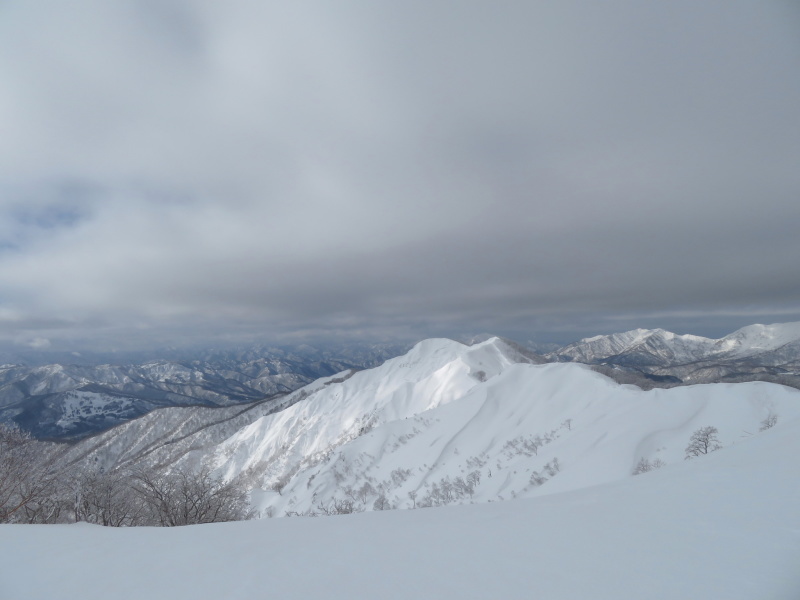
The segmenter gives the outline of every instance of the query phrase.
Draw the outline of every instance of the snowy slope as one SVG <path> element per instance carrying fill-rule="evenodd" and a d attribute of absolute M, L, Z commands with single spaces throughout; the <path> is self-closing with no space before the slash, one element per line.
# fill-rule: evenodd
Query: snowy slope
<path fill-rule="evenodd" d="M 583 339 L 554 352 L 553 357 L 562 359 L 566 358 L 577 362 L 590 363 L 601 361 L 613 357 L 626 356 L 625 364 L 634 366 L 680 364 L 702 360 L 715 349 L 715 340 L 692 335 L 680 335 L 661 329 L 650 330 L 646 329 L 638 329 L 630 331 Z"/>
<path fill-rule="evenodd" d="M 622 386 L 582 365 L 566 363 L 538 365 L 523 363 L 503 341 L 495 338 L 471 347 L 448 340 L 427 340 L 405 355 L 340 382 L 329 382 L 283 411 L 260 418 L 227 439 L 211 453 L 216 466 L 228 478 L 245 472 L 264 491 L 254 493 L 254 500 L 264 516 L 319 513 L 339 503 L 351 501 L 355 510 L 364 510 L 493 501 L 555 493 L 628 478 L 641 459 L 681 464 L 691 433 L 704 426 L 717 426 L 721 443 L 728 447 L 758 433 L 760 422 L 773 413 L 782 420 L 800 417 L 800 391 L 767 383 L 699 385 L 645 392 L 633 386 Z"/>
<path fill-rule="evenodd" d="M 800 595 L 800 528 L 798 460 L 800 453 L 800 420 L 794 419 L 708 456 L 614 483 L 545 497 L 481 505 L 352 515 L 322 519 L 279 519 L 167 529 L 115 529 L 84 525 L 52 526 L 0 525 L 0 597 L 16 600 L 101 600 L 225 598 L 229 600 L 272 597 L 285 599 L 422 598 L 576 600 L 711 600 L 796 600 Z"/>
<path fill-rule="evenodd" d="M 496 375 L 519 359 L 514 350 L 496 338 L 485 343 L 470 347 L 445 339 L 427 340 L 418 344 L 406 355 L 388 361 L 379 367 L 356 373 L 345 381 L 331 384 L 311 393 L 308 398 L 276 414 L 262 418 L 241 431 L 221 445 L 217 453 L 221 467 L 229 478 L 247 469 L 273 482 L 283 480 L 299 470 L 329 458 L 334 449 L 355 439 L 377 426 L 419 414 L 462 397 L 466 392 L 483 381 Z"/>
<path fill-rule="evenodd" d="M 742 328 L 715 342 L 714 355 L 739 359 L 752 357 L 762 354 L 780 353 L 783 349 L 787 354 L 787 360 L 790 356 L 796 360 L 800 355 L 800 322 L 765 325 L 755 324 Z"/>
<path fill-rule="evenodd" d="M 82 463 L 92 470 L 110 471 L 114 469 L 139 468 L 154 466 L 168 466 L 180 460 L 189 452 L 200 453 L 210 452 L 217 444 L 262 416 L 277 412 L 301 400 L 333 380 L 341 380 L 351 373 L 342 373 L 335 377 L 321 378 L 294 393 L 248 404 L 225 407 L 178 407 L 160 408 L 104 432 L 69 445 L 60 444 L 55 452 L 56 459 L 66 466 Z"/>

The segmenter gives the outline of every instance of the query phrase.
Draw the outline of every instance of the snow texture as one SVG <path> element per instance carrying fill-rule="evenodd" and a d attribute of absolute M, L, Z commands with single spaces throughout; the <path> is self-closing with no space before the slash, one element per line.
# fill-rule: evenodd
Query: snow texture
<path fill-rule="evenodd" d="M 800 493 L 800 420 L 794 419 L 700 459 L 686 461 L 622 481 L 544 497 L 479 505 L 349 515 L 337 517 L 265 520 L 168 529 L 148 528 L 114 529 L 82 524 L 61 526 L 0 525 L 0 598 L 12 600 L 122 600 L 245 599 L 270 597 L 288 599 L 416 598 L 592 600 L 706 600 L 713 597 L 729 600 L 796 600 L 800 595 L 800 514 L 796 503 Z"/>

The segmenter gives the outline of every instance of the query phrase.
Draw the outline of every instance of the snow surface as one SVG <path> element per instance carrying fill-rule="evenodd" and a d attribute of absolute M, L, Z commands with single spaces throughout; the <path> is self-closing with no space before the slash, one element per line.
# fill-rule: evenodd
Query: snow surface
<path fill-rule="evenodd" d="M 797 600 L 800 596 L 800 468 L 800 420 L 794 419 L 702 458 L 677 464 L 622 481 L 544 497 L 479 505 L 359 514 L 338 517 L 277 519 L 168 529 L 148 528 L 116 529 L 81 524 L 62 526 L 0 525 L 0 598 L 11 600 L 168 600 L 224 598 L 230 600 L 258 598 L 305 599 L 398 598 L 447 599 L 628 600 Z"/>

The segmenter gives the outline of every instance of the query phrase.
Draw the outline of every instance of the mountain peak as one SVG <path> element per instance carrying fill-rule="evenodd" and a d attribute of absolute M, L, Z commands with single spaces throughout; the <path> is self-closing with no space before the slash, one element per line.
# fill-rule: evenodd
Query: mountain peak
<path fill-rule="evenodd" d="M 610 363 L 659 375 L 677 376 L 676 383 L 709 381 L 716 377 L 724 376 L 741 377 L 742 368 L 727 368 L 719 366 L 731 361 L 756 361 L 759 367 L 785 367 L 782 372 L 797 370 L 790 366 L 800 361 L 800 322 L 767 325 L 755 324 L 740 329 L 720 339 L 712 339 L 689 334 L 678 334 L 662 329 L 636 329 L 620 333 L 590 337 L 564 347 L 548 355 L 551 359 L 576 361 L 591 364 Z M 772 377 L 781 373 L 765 373 Z"/>
<path fill-rule="evenodd" d="M 767 325 L 761 324 L 755 324 L 744 327 L 716 341 L 719 352 L 734 354 L 738 356 L 745 356 L 760 352 L 767 352 L 776 350 L 787 345 L 800 343 L 800 322 L 790 322 L 788 323 L 776 323 Z"/>

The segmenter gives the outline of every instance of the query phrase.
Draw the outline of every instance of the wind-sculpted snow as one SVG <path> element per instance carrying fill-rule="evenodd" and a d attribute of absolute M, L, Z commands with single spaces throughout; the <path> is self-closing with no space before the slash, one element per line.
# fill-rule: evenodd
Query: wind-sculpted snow
<path fill-rule="evenodd" d="M 539 365 L 519 362 L 507 344 L 496 338 L 470 348 L 448 340 L 427 340 L 409 353 L 340 383 L 330 382 L 282 411 L 259 418 L 223 442 L 212 453 L 219 472 L 229 479 L 245 472 L 257 486 L 253 496 L 264 516 L 316 514 L 505 500 L 577 489 L 629 477 L 643 459 L 651 465 L 682 463 L 687 442 L 694 429 L 710 425 L 718 428 L 723 446 L 730 446 L 758 433 L 760 423 L 771 414 L 785 420 L 800 416 L 800 391 L 767 383 L 702 385 L 648 391 L 620 385 L 582 365 L 558 363 Z"/>

